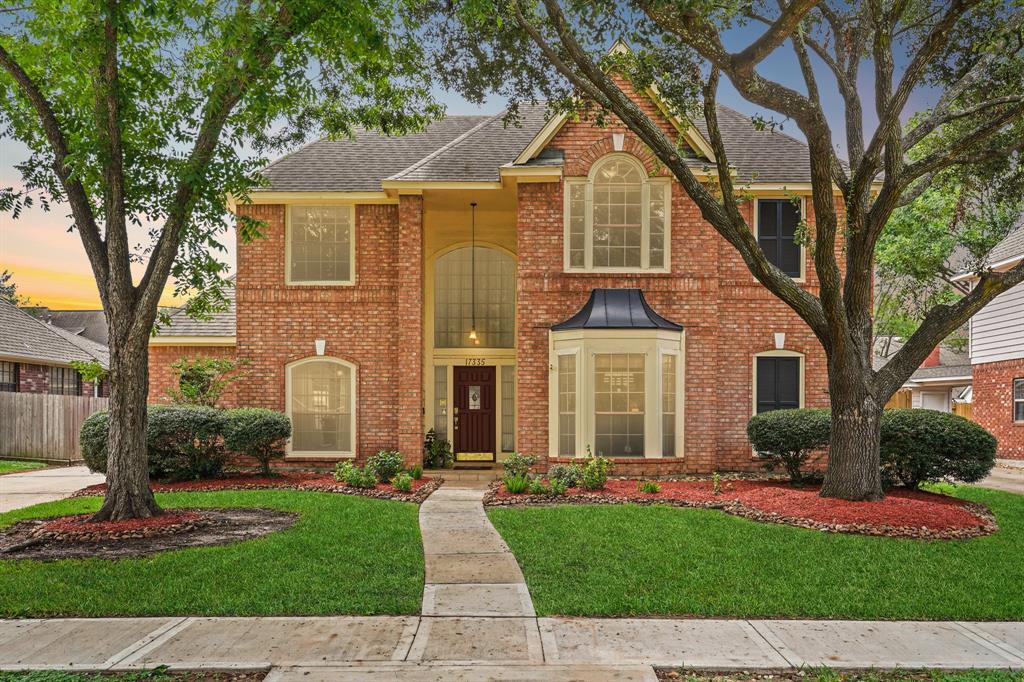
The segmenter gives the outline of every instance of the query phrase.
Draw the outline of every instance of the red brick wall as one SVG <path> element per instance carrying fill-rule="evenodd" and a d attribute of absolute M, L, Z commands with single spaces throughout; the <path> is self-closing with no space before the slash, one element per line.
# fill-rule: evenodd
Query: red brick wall
<path fill-rule="evenodd" d="M 400 266 L 398 273 L 397 329 L 398 351 L 402 369 L 398 374 L 398 448 L 409 462 L 422 460 L 423 426 L 423 312 L 424 303 L 423 232 L 423 196 L 402 195 L 399 204 L 398 260 Z"/>
<path fill-rule="evenodd" d="M 203 358 L 234 359 L 236 349 L 232 346 L 149 346 L 149 383 L 148 402 L 153 403 L 168 403 L 167 391 L 177 388 L 178 373 L 170 366 L 179 360 L 185 359 L 192 360 Z M 233 407 L 238 405 L 238 385 L 245 379 L 241 379 L 227 387 L 222 396 L 221 405 L 225 407 Z"/>
<path fill-rule="evenodd" d="M 399 207 L 395 205 L 361 205 L 356 207 L 356 281 L 354 286 L 285 286 L 284 228 L 285 207 L 281 205 L 241 206 L 239 210 L 266 222 L 265 238 L 246 243 L 239 239 L 237 291 L 237 357 L 248 362 L 247 379 L 239 384 L 238 403 L 285 411 L 285 365 L 294 361 L 315 355 L 314 340 L 326 340 L 326 355 L 342 359 L 357 366 L 357 384 L 355 446 L 359 461 L 382 449 L 399 447 L 399 390 L 402 372 L 420 373 L 422 363 L 413 364 L 399 356 L 400 319 L 399 314 Z M 413 452 L 403 452 L 409 462 L 420 460 L 422 439 L 419 435 Z M 403 203 L 403 216 L 413 223 L 411 212 L 417 202 Z M 415 399 L 406 395 L 401 404 L 408 410 Z M 412 447 L 407 433 L 404 448 Z M 415 301 L 411 297 L 404 302 L 408 307 Z M 412 338 L 401 335 L 407 344 Z"/>
<path fill-rule="evenodd" d="M 1024 423 L 1014 423 L 1013 418 L 1013 380 L 1024 378 L 1024 358 L 997 362 L 973 365 L 973 382 L 972 419 L 991 432 L 998 440 L 997 456 L 1003 458 L 1024 459 Z"/>
<path fill-rule="evenodd" d="M 808 407 L 828 406 L 825 355 L 808 327 L 783 303 L 755 281 L 736 251 L 701 218 L 699 210 L 677 182 L 673 182 L 671 214 L 671 274 L 618 275 L 563 272 L 563 184 L 520 184 L 518 192 L 518 292 L 517 296 L 519 449 L 525 453 L 548 453 L 548 329 L 580 309 L 592 288 L 640 287 L 654 310 L 685 327 L 684 428 L 684 458 L 662 461 L 621 459 L 617 465 L 617 473 L 656 474 L 756 469 L 744 429 L 752 411 L 753 354 L 774 349 L 774 332 L 786 332 L 785 349 L 805 353 L 805 402 Z M 623 150 L 640 158 L 651 173 L 666 175 L 667 171 L 651 161 L 651 154 L 624 126 L 612 123 L 604 128 L 572 122 L 566 124 L 548 145 L 565 153 L 565 176 L 585 176 L 596 159 L 614 150 L 612 133 L 624 133 Z M 640 105 L 668 131 L 670 125 L 645 98 Z M 817 285 L 808 253 L 806 265 L 808 288 L 817 294 Z M 743 207 L 751 225 L 752 203 Z M 813 223 L 813 214 L 808 204 L 808 221 Z"/>
<path fill-rule="evenodd" d="M 23 363 L 19 363 L 19 392 L 26 393 L 47 393 L 49 389 L 49 381 L 46 366 Z"/>

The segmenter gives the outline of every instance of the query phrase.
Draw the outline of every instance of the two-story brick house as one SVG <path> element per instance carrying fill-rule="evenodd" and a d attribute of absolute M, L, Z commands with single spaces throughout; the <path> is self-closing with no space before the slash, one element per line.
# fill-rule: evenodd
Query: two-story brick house
<path fill-rule="evenodd" d="M 271 164 L 263 171 L 268 184 L 235 210 L 265 222 L 264 238 L 239 244 L 234 329 L 205 332 L 201 322 L 163 331 L 152 347 L 153 395 L 163 394 L 167 364 L 180 354 L 234 354 L 248 362 L 246 379 L 237 386 L 236 402 L 287 411 L 295 424 L 288 457 L 298 463 L 321 463 L 344 457 L 364 458 L 383 448 L 399 448 L 409 462 L 419 459 L 426 430 L 451 440 L 459 460 L 499 460 L 512 450 L 544 456 L 547 463 L 592 452 L 617 459 L 620 472 L 668 473 L 755 469 L 744 425 L 755 411 L 794 406 L 828 406 L 825 357 L 806 324 L 753 278 L 736 252 L 702 218 L 695 204 L 642 144 L 622 125 L 546 116 L 544 106 L 522 108 L 520 126 L 504 126 L 502 116 L 451 116 L 414 135 L 392 138 L 364 132 L 347 141 L 316 141 Z M 753 197 L 742 208 L 769 257 L 813 292 L 818 286 L 809 255 L 796 238 L 802 215 L 811 227 L 808 149 L 804 144 L 722 107 L 719 120 L 738 183 Z M 669 116 L 654 93 L 638 93 L 634 99 L 683 145 L 694 172 L 714 184 L 713 155 L 702 126 Z"/>

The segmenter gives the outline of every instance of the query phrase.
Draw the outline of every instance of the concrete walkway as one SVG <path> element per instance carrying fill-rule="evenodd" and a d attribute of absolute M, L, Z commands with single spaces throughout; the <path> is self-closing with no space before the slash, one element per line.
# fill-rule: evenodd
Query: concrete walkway
<path fill-rule="evenodd" d="M 1015 493 L 1024 494 L 1024 461 L 1018 460 L 997 460 L 996 466 L 991 472 L 989 476 L 977 485 Z"/>
<path fill-rule="evenodd" d="M 105 478 L 102 474 L 91 474 L 86 466 L 75 466 L 44 469 L 0 476 L 0 513 L 41 503 L 62 499 L 83 487 L 104 482 Z"/>

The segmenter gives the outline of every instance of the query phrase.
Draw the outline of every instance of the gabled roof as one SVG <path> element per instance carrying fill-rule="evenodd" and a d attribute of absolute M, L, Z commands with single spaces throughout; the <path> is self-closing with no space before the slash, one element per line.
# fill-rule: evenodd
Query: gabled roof
<path fill-rule="evenodd" d="M 235 286 L 226 287 L 224 294 L 228 302 L 228 306 L 226 310 L 212 314 L 209 320 L 198 320 L 188 316 L 184 306 L 176 308 L 169 314 L 170 320 L 169 324 L 161 327 L 157 333 L 157 338 L 178 337 L 234 337 L 236 332 L 236 303 Z"/>
<path fill-rule="evenodd" d="M 0 301 L 0 358 L 50 365 L 68 366 L 73 361 L 89 362 L 96 360 L 106 369 L 109 365 L 109 353 L 107 347 L 44 322 L 6 302 Z"/>
<path fill-rule="evenodd" d="M 44 316 L 45 321 L 60 328 L 99 344 L 106 345 L 108 341 L 108 331 L 104 310 L 57 310 L 47 309 Z"/>
<path fill-rule="evenodd" d="M 1022 214 L 1014 228 L 990 251 L 987 257 L 988 264 L 993 266 L 1018 259 L 1024 258 L 1024 214 Z"/>
<path fill-rule="evenodd" d="M 683 331 L 683 326 L 668 320 L 654 311 L 646 301 L 641 289 L 594 289 L 586 303 L 577 313 L 568 319 L 551 327 L 551 331 L 559 331 L 589 329 L 659 329 L 673 331 Z"/>

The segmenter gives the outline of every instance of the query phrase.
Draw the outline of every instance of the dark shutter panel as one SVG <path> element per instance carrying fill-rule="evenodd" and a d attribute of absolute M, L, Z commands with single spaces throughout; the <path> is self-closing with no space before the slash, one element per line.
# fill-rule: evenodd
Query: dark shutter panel
<path fill-rule="evenodd" d="M 758 243 L 770 262 L 775 263 L 778 249 L 778 214 L 776 202 L 768 200 L 759 200 L 758 205 Z"/>
<path fill-rule="evenodd" d="M 778 245 L 779 259 L 777 264 L 783 272 L 792 277 L 799 277 L 801 273 L 801 248 L 796 239 L 796 233 L 800 220 L 800 213 L 799 206 L 793 202 L 788 200 L 779 202 L 779 236 Z"/>
<path fill-rule="evenodd" d="M 800 404 L 800 362 L 798 358 L 790 357 L 758 357 L 757 361 L 756 412 L 759 413 L 773 410 L 798 408 Z"/>

